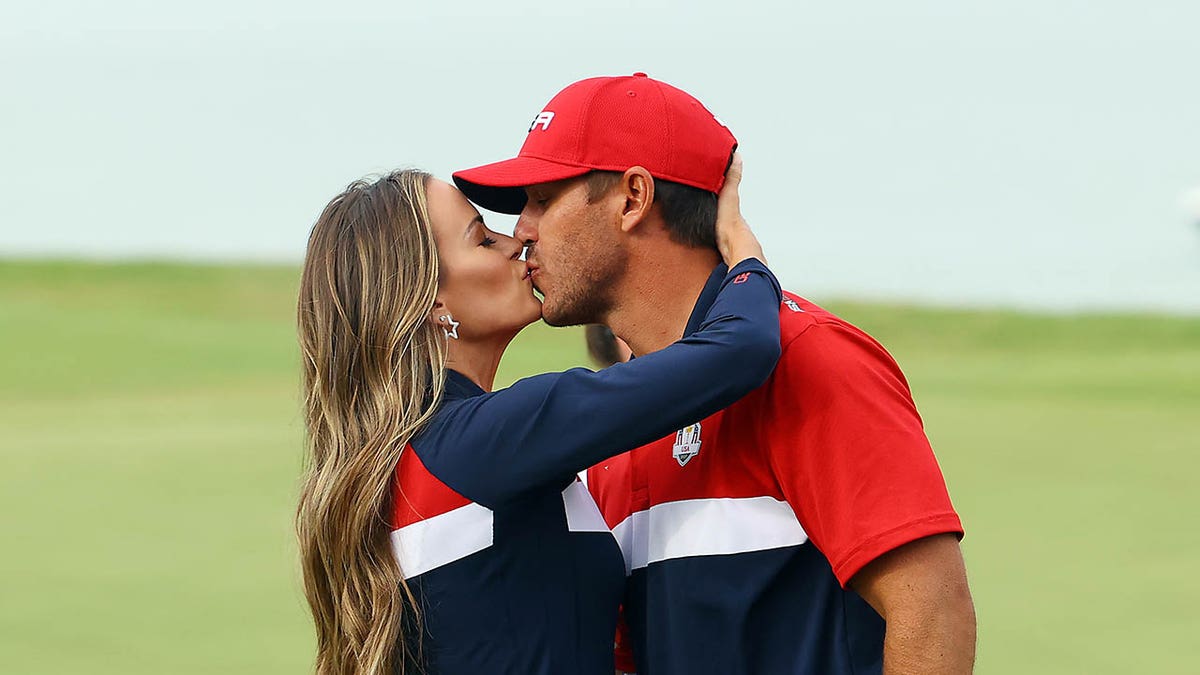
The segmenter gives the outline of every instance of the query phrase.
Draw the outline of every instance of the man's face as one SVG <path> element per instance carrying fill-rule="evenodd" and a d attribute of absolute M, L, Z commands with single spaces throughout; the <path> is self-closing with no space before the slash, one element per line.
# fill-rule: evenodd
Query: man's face
<path fill-rule="evenodd" d="M 615 286 L 624 273 L 626 259 L 619 234 L 619 213 L 611 213 L 613 200 L 601 199 L 589 204 L 587 181 L 582 177 L 530 186 L 526 189 L 528 200 L 514 231 L 514 236 L 529 246 L 527 261 L 534 285 L 543 295 L 543 318 L 551 326 L 564 326 L 603 322 L 613 306 Z"/>

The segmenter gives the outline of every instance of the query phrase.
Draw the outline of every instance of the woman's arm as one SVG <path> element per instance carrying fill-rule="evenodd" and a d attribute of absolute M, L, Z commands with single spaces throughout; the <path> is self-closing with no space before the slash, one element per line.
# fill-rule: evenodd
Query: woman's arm
<path fill-rule="evenodd" d="M 466 497 L 487 506 L 503 502 L 535 486 L 568 480 L 577 472 L 606 459 L 659 438 L 721 410 L 762 384 L 773 370 L 780 353 L 778 314 L 781 294 L 777 280 L 759 260 L 747 259 L 730 271 L 700 330 L 664 349 L 597 372 L 580 368 L 522 379 L 510 387 L 452 404 L 422 436 L 436 441 L 421 447 L 421 458 L 442 481 Z"/>
<path fill-rule="evenodd" d="M 741 216 L 737 190 L 741 176 L 741 159 L 735 156 L 718 200 L 717 244 L 730 269 L 711 308 L 696 333 L 664 349 L 595 373 L 581 368 L 527 378 L 506 389 L 449 404 L 416 443 L 423 460 L 438 477 L 461 494 L 486 506 L 502 502 L 538 485 L 567 481 L 577 472 L 607 458 L 649 442 L 720 411 L 766 381 L 779 357 L 779 284 L 763 263 L 761 246 Z"/>

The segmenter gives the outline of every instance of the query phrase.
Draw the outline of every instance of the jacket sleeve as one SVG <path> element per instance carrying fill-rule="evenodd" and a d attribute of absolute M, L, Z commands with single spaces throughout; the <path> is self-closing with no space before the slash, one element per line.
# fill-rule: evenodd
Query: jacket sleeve
<path fill-rule="evenodd" d="M 431 471 L 455 491 L 488 508 L 509 500 L 533 488 L 568 482 L 579 470 L 649 442 L 725 408 L 767 380 L 780 355 L 779 321 L 780 287 L 774 276 L 761 262 L 750 258 L 729 271 L 713 304 L 697 332 L 661 350 L 597 372 L 579 368 L 522 379 L 508 388 L 449 404 L 413 444 Z"/>

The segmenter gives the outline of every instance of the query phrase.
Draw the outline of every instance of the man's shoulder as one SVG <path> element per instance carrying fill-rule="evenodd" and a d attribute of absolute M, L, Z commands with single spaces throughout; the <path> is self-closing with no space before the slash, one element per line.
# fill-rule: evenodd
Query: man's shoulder
<path fill-rule="evenodd" d="M 816 340 L 837 340 L 848 335 L 867 335 L 863 331 L 849 322 L 813 302 L 785 289 L 780 307 L 781 343 L 785 351 L 791 343 L 801 336 L 811 332 L 808 338 Z"/>
<path fill-rule="evenodd" d="M 780 323 L 782 352 L 779 364 L 793 368 L 814 369 L 820 371 L 843 369 L 841 364 L 860 366 L 871 361 L 894 369 L 896 363 L 884 346 L 863 330 L 845 319 L 792 292 L 785 291 L 780 310 Z"/>

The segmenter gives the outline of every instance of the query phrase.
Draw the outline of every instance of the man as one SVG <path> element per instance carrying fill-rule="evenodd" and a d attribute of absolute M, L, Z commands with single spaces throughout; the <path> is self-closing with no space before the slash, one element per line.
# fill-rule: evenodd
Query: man
<path fill-rule="evenodd" d="M 786 293 L 780 309 L 783 356 L 769 382 L 726 410 L 590 470 L 589 484 L 625 555 L 629 578 L 624 609 L 636 669 L 644 675 L 711 673 L 970 673 L 974 659 L 975 617 L 958 542 L 962 532 L 903 375 L 885 350 L 865 333 L 798 296 Z M 714 246 L 715 197 L 736 142 L 732 134 L 691 95 L 638 73 L 630 77 L 588 79 L 566 87 L 536 116 L 518 158 L 454 174 L 465 195 L 491 210 L 521 214 L 514 234 L 529 246 L 528 266 L 544 297 L 543 316 L 552 325 L 605 323 L 639 355 L 655 351 L 697 329 L 725 272 Z M 618 666 L 631 671 L 635 665 L 619 652 Z"/>

